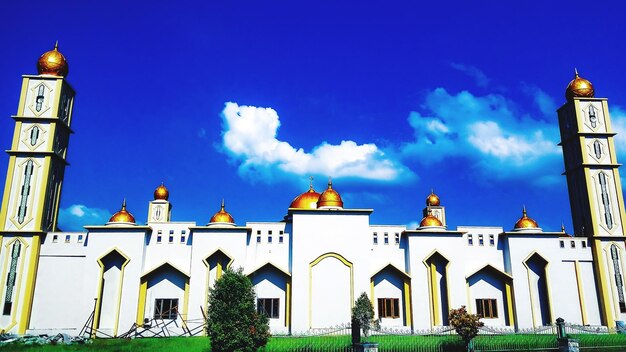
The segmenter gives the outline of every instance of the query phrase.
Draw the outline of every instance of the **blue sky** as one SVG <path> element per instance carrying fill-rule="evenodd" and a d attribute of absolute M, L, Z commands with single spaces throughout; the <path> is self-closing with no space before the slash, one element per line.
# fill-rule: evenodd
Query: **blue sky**
<path fill-rule="evenodd" d="M 617 138 L 619 160 L 626 161 L 626 89 L 623 83 L 626 28 L 621 23 L 626 6 L 618 3 L 589 6 L 589 2 L 553 2 L 543 5 L 505 1 L 345 3 L 323 2 L 210 2 L 180 3 L 85 2 L 69 5 L 36 2 L 6 3 L 0 16 L 0 68 L 0 144 L 9 150 L 22 75 L 36 73 L 35 60 L 57 40 L 70 65 L 68 80 L 77 92 L 67 168 L 62 198 L 61 228 L 74 231 L 84 224 L 103 224 L 125 199 L 138 221 L 144 223 L 154 188 L 162 182 L 169 188 L 174 221 L 192 220 L 204 225 L 217 210 L 223 197 L 236 222 L 281 220 L 293 198 L 308 188 L 308 177 L 313 174 L 315 189 L 322 191 L 330 175 L 347 208 L 373 208 L 372 224 L 414 224 L 420 220 L 425 198 L 433 188 L 447 208 L 448 225 L 483 225 L 511 227 L 520 216 L 522 204 L 545 230 L 559 230 L 562 222 L 572 231 L 555 111 L 565 101 L 564 92 L 576 66 L 582 76 L 594 82 L 597 97 L 608 97 Z M 7 155 L 1 155 L 0 165 L 7 165 Z M 2 179 L 7 166 L 0 166 Z"/>

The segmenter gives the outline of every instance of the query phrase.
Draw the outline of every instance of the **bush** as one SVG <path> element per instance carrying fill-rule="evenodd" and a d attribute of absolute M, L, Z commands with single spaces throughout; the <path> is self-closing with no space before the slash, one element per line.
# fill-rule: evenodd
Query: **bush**
<path fill-rule="evenodd" d="M 449 314 L 449 323 L 461 337 L 465 343 L 466 347 L 468 347 L 472 339 L 477 336 L 480 327 L 484 326 L 484 323 L 480 321 L 480 316 L 473 314 L 468 313 L 465 306 L 461 306 L 461 308 L 457 309 L 452 309 Z"/>
<path fill-rule="evenodd" d="M 366 340 L 369 335 L 369 330 L 379 328 L 379 322 L 374 319 L 374 312 L 373 307 L 366 293 L 364 291 L 356 301 L 354 306 L 352 310 L 352 321 L 357 323 L 360 327 Z"/>
<path fill-rule="evenodd" d="M 241 269 L 234 271 L 228 268 L 220 279 L 216 281 L 214 287 L 210 289 L 207 328 L 211 341 L 212 352 L 230 352 L 234 351 L 251 352 L 266 344 L 270 335 L 269 330 L 268 317 L 264 314 L 258 314 L 255 307 L 255 295 L 253 286 L 248 277 L 243 274 Z"/>

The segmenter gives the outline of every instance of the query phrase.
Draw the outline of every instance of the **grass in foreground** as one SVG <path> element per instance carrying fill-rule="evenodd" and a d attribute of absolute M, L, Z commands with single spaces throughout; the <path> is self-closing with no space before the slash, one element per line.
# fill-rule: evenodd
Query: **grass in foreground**
<path fill-rule="evenodd" d="M 210 352 L 210 343 L 208 337 L 174 337 L 172 338 L 143 338 L 131 340 L 119 339 L 98 339 L 87 345 L 27 345 L 15 344 L 3 346 L 0 350 L 5 351 L 61 352 L 70 351 L 89 351 L 94 350 L 116 352 L 150 352 L 169 351 Z M 413 335 L 403 336 L 381 335 L 371 337 L 370 342 L 379 342 L 379 352 L 422 351 L 444 351 L 449 352 L 464 351 L 464 345 L 457 335 L 433 336 L 423 336 Z M 270 338 L 268 345 L 260 350 L 270 352 L 297 351 L 351 351 L 351 338 L 347 335 L 341 336 L 293 337 L 274 337 Z M 484 335 L 475 338 L 474 347 L 481 350 L 514 350 L 525 351 L 531 349 L 536 351 L 553 349 L 556 345 L 556 339 L 554 335 L 498 335 L 488 336 Z M 580 347 L 586 347 L 585 351 L 621 351 L 626 350 L 626 335 L 615 334 L 603 335 L 582 334 L 571 336 L 580 340 Z"/>

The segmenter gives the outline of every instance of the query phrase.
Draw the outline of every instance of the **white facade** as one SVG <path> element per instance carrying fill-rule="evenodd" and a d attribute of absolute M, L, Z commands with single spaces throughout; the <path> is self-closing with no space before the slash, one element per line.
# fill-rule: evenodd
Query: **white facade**
<path fill-rule="evenodd" d="M 559 110 L 567 170 L 588 169 L 592 159 L 603 168 L 579 174 L 567 172 L 575 224 L 585 224 L 585 237 L 573 237 L 562 232 L 544 232 L 524 213 L 513 231 L 499 227 L 460 226 L 456 229 L 446 229 L 446 209 L 429 195 L 421 226 L 414 230 L 402 225 L 375 225 L 370 223 L 371 209 L 345 209 L 339 197 L 317 208 L 285 206 L 285 219 L 275 222 L 250 222 L 238 227 L 223 208 L 206 227 L 192 222 L 173 222 L 167 195 L 159 194 L 148 206 L 148 224 L 138 226 L 123 207 L 108 224 L 93 224 L 83 234 L 47 231 L 55 226 L 69 127 L 73 92 L 62 76 L 25 76 L 16 129 L 0 218 L 0 291 L 3 304 L 0 319 L 0 331 L 23 333 L 65 332 L 76 335 L 87 322 L 103 336 L 119 336 L 135 323 L 141 325 L 155 318 L 175 322 L 182 332 L 186 322 L 203 320 L 210 288 L 226 268 L 242 268 L 255 287 L 258 302 L 269 316 L 273 333 L 297 332 L 350 322 L 351 307 L 361 291 L 367 293 L 383 326 L 414 330 L 447 325 L 448 310 L 466 305 L 470 312 L 481 314 L 486 325 L 498 327 L 529 328 L 552 324 L 558 316 L 571 323 L 614 326 L 616 320 L 626 320 L 623 279 L 626 268 L 623 227 L 624 208 L 606 100 L 575 97 Z M 578 155 L 568 136 L 570 127 L 586 135 L 588 148 Z M 590 112 L 602 115 L 601 124 L 573 124 L 580 119 L 597 119 Z M 37 113 L 32 102 L 46 92 L 43 111 Z M 23 185 L 32 185 L 31 198 L 24 198 L 20 192 Z M 54 136 L 62 141 L 55 144 L 43 139 Z M 39 135 L 31 133 L 37 123 Z"/>

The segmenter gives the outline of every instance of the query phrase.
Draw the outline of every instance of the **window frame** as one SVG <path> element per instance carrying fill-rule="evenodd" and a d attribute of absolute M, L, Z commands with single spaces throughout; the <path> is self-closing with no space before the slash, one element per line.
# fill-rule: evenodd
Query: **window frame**
<path fill-rule="evenodd" d="M 378 306 L 377 309 L 379 318 L 394 319 L 400 318 L 400 309 L 401 311 L 400 305 L 399 298 L 378 298 L 377 301 Z"/>
<path fill-rule="evenodd" d="M 493 298 L 475 298 L 476 308 L 476 314 L 480 316 L 485 319 L 498 319 L 498 314 L 497 299 Z"/>
<path fill-rule="evenodd" d="M 154 302 L 154 309 L 153 318 L 156 319 L 169 320 L 173 320 L 177 319 L 178 313 L 178 308 L 179 298 L 156 298 Z"/>
<path fill-rule="evenodd" d="M 280 298 L 257 298 L 257 306 L 256 306 L 258 314 L 264 314 L 270 319 L 280 319 Z M 267 308 L 269 308 L 270 312 L 267 311 Z"/>

